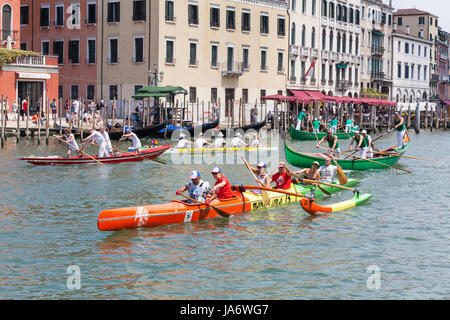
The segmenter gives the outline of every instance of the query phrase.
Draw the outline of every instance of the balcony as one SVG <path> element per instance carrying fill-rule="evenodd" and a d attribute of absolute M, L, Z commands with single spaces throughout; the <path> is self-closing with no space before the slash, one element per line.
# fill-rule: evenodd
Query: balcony
<path fill-rule="evenodd" d="M 221 63 L 222 69 L 222 76 L 229 77 L 238 77 L 243 74 L 243 69 L 242 62 L 234 61 L 229 61 L 227 62 L 223 62 Z"/>
<path fill-rule="evenodd" d="M 309 57 L 310 53 L 310 49 L 305 47 L 301 47 L 300 54 L 301 56 L 305 57 Z"/>
<path fill-rule="evenodd" d="M 337 21 L 337 25 L 336 27 L 343 30 L 347 30 L 348 26 L 349 25 L 345 22 L 339 21 Z"/>
<path fill-rule="evenodd" d="M 373 56 L 383 56 L 385 49 L 384 47 L 373 46 L 371 49 L 371 52 Z"/>
<path fill-rule="evenodd" d="M 342 90 L 344 91 L 352 87 L 352 82 L 347 80 L 338 80 L 336 83 L 336 87 L 338 90 Z"/>
<path fill-rule="evenodd" d="M 338 58 L 338 54 L 335 52 L 331 52 L 330 54 L 331 60 L 336 61 Z"/>
<path fill-rule="evenodd" d="M 310 85 L 315 85 L 317 80 L 315 79 L 317 78 L 311 78 L 310 81 Z"/>
<path fill-rule="evenodd" d="M 292 56 L 298 56 L 299 54 L 299 46 L 295 45 L 290 45 L 289 48 L 289 54 Z"/>
<path fill-rule="evenodd" d="M 440 75 L 439 80 L 441 83 L 448 83 L 449 81 L 449 76 L 447 75 Z"/>
<path fill-rule="evenodd" d="M 327 81 L 326 79 L 322 79 L 321 81 L 321 85 L 324 86 L 326 85 Z"/>
<path fill-rule="evenodd" d="M 323 17 L 322 15 L 321 20 L 321 22 L 322 26 L 326 26 L 324 27 L 328 26 L 328 19 L 327 17 Z"/>
<path fill-rule="evenodd" d="M 311 51 L 311 56 L 315 58 L 318 58 L 319 56 L 319 50 L 315 48 L 312 48 Z"/>
<path fill-rule="evenodd" d="M 328 84 L 329 86 L 333 86 L 334 82 L 333 80 L 328 80 Z"/>
<path fill-rule="evenodd" d="M 335 27 L 336 22 L 335 19 L 330 18 L 328 23 L 330 27 Z"/>
<path fill-rule="evenodd" d="M 17 42 L 18 40 L 19 33 L 18 30 L 10 30 L 0 29 L 1 38 L 1 42 L 2 44 L 7 42 L 8 38 L 9 37 L 10 37 L 12 42 Z"/>
<path fill-rule="evenodd" d="M 437 82 L 438 80 L 439 82 L 439 74 L 432 74 L 431 77 L 431 81 Z"/>
<path fill-rule="evenodd" d="M 45 56 L 41 55 L 37 55 L 39 56 L 32 56 L 20 57 L 16 58 L 16 60 L 13 64 L 17 65 L 28 66 L 45 66 Z"/>
<path fill-rule="evenodd" d="M 289 79 L 290 84 L 295 84 L 297 80 L 296 76 L 291 76 Z"/>
<path fill-rule="evenodd" d="M 385 79 L 385 75 L 384 72 L 374 71 L 372 71 L 371 74 L 371 79 L 374 80 L 383 80 Z"/>
<path fill-rule="evenodd" d="M 322 59 L 329 59 L 330 55 L 330 53 L 328 51 L 324 50 L 323 49 L 321 53 Z"/>

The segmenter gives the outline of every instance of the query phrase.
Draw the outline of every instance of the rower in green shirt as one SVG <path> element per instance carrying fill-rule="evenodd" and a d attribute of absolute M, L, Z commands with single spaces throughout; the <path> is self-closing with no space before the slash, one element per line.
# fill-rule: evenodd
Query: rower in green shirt
<path fill-rule="evenodd" d="M 353 120 L 349 119 L 346 122 L 345 132 L 351 132 L 353 125 Z"/>
<path fill-rule="evenodd" d="M 329 125 L 330 130 L 334 133 L 338 132 L 337 131 L 338 121 L 336 117 L 333 117 Z"/>
<path fill-rule="evenodd" d="M 308 116 L 302 111 L 299 115 L 297 119 L 297 121 L 296 130 L 297 130 L 301 131 L 302 125 L 302 120 L 306 117 Z"/>
<path fill-rule="evenodd" d="M 393 128 L 388 130 L 388 132 L 390 132 L 394 130 L 396 130 L 397 134 L 397 148 L 401 149 L 405 145 L 404 140 L 406 129 L 404 118 L 398 113 L 400 112 L 395 112 L 394 121 L 394 126 Z"/>
<path fill-rule="evenodd" d="M 321 121 L 316 118 L 313 122 L 313 132 L 315 133 L 319 133 L 320 129 Z"/>
<path fill-rule="evenodd" d="M 340 155 L 340 146 L 339 144 L 337 135 L 333 134 L 332 130 L 327 130 L 327 135 L 322 138 L 318 143 L 315 148 L 320 148 L 321 142 L 322 144 L 325 140 L 328 144 L 328 148 L 333 154 L 335 158 L 339 159 Z"/>

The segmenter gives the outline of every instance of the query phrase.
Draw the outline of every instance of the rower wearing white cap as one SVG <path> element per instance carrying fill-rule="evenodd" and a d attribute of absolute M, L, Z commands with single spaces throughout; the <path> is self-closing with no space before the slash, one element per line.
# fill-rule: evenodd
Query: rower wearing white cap
<path fill-rule="evenodd" d="M 209 145 L 211 144 L 204 138 L 203 133 L 199 133 L 198 138 L 195 143 L 195 148 L 200 149 L 204 148 Z"/>
<path fill-rule="evenodd" d="M 224 137 L 223 133 L 219 131 L 218 136 L 215 141 L 213 147 L 216 148 L 221 148 L 225 147 L 226 143 L 225 139 L 222 137 Z"/>
<path fill-rule="evenodd" d="M 140 149 L 142 146 L 140 141 L 136 134 L 129 128 L 128 127 L 126 131 L 127 133 L 121 137 L 119 141 L 130 139 L 133 143 L 133 148 L 136 154 L 141 154 Z"/>
<path fill-rule="evenodd" d="M 190 177 L 191 181 L 187 183 L 181 188 L 177 190 L 176 194 L 179 195 L 187 190 L 189 193 L 189 197 L 198 201 L 204 202 L 208 196 L 212 195 L 213 191 L 210 185 L 207 181 L 203 181 L 199 171 L 192 171 Z M 191 203 L 192 201 L 188 199 L 187 203 Z"/>
<path fill-rule="evenodd" d="M 178 149 L 185 149 L 192 145 L 192 144 L 193 143 L 186 139 L 186 135 L 182 133 L 181 133 L 179 137 L 179 141 L 175 148 Z"/>
<path fill-rule="evenodd" d="M 234 137 L 231 141 L 231 147 L 236 148 L 245 147 L 248 145 L 240 138 L 242 137 L 240 133 L 238 132 L 237 132 Z"/>
<path fill-rule="evenodd" d="M 105 139 L 101 133 L 91 128 L 89 131 L 90 135 L 84 139 L 82 141 L 83 144 L 87 142 L 92 142 L 92 144 L 96 143 L 99 147 L 98 153 L 98 157 L 102 158 L 105 157 L 109 157 L 109 154 L 106 149 L 106 143 Z"/>
<path fill-rule="evenodd" d="M 257 180 L 260 184 L 261 186 L 265 187 L 270 188 L 270 185 L 271 181 L 269 175 L 268 175 L 266 170 L 267 166 L 264 162 L 259 162 L 256 168 L 253 168 L 251 165 L 250 168 L 257 176 Z M 255 190 L 254 193 L 260 194 L 263 192 L 260 190 Z"/>
<path fill-rule="evenodd" d="M 259 147 L 260 145 L 260 141 L 259 136 L 258 134 L 254 134 L 256 135 L 255 139 L 251 142 L 251 147 Z"/>

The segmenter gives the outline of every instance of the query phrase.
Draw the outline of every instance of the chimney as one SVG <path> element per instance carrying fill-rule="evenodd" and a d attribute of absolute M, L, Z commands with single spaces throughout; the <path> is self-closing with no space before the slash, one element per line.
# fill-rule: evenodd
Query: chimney
<path fill-rule="evenodd" d="M 409 35 L 410 33 L 410 27 L 408 24 L 406 27 L 406 34 Z"/>

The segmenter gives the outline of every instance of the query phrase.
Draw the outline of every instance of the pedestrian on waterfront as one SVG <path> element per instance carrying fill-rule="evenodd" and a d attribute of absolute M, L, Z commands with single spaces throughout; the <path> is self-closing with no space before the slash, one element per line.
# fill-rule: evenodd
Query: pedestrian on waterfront
<path fill-rule="evenodd" d="M 182 187 L 176 191 L 176 194 L 179 195 L 187 190 L 189 193 L 189 197 L 193 199 L 201 202 L 205 202 L 206 198 L 213 195 L 213 190 L 208 182 L 201 179 L 200 171 L 192 171 L 190 175 L 190 181 Z M 185 203 L 192 203 L 192 200 L 186 200 Z"/>
<path fill-rule="evenodd" d="M 28 109 L 28 102 L 26 98 L 22 100 L 21 109 L 21 111 L 22 121 L 26 120 L 24 118 L 27 113 Z"/>
<path fill-rule="evenodd" d="M 36 110 L 35 115 L 36 113 L 39 117 L 40 115 L 40 100 L 39 98 L 36 102 Z"/>
<path fill-rule="evenodd" d="M 215 185 L 212 189 L 213 192 L 210 198 L 209 198 L 204 202 L 209 206 L 210 202 L 216 199 L 223 200 L 227 200 L 232 198 L 233 194 L 233 193 L 230 182 L 229 181 L 223 174 L 221 169 L 217 167 L 211 171 L 211 173 L 216 181 Z"/>
<path fill-rule="evenodd" d="M 391 131 L 396 130 L 397 134 L 397 148 L 399 149 L 403 148 L 405 144 L 403 139 L 406 131 L 406 127 L 405 125 L 404 118 L 398 113 L 400 112 L 395 112 L 394 117 L 394 126 L 393 128 L 388 130 L 388 132 L 393 132 Z"/>
<path fill-rule="evenodd" d="M 56 103 L 55 98 L 54 98 L 51 103 L 50 105 L 52 112 L 52 118 L 55 119 L 56 119 Z"/>
<path fill-rule="evenodd" d="M 284 162 L 280 162 L 278 168 L 278 172 L 273 175 L 271 179 L 272 182 L 275 182 L 276 186 L 276 190 L 277 189 L 287 190 L 291 188 L 292 177 L 290 169 L 287 166 Z"/>

